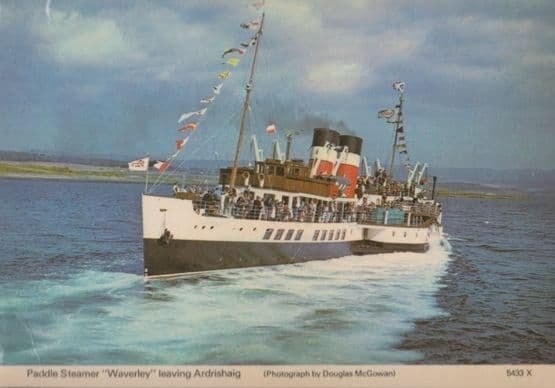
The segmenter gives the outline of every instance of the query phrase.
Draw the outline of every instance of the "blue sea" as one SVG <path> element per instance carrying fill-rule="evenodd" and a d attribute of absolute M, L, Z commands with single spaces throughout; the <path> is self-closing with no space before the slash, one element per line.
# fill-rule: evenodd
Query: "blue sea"
<path fill-rule="evenodd" d="M 555 363 L 555 243 L 555 196 L 548 192 L 530 192 L 521 198 L 506 200 L 447 198 L 444 202 L 445 240 L 436 242 L 428 253 L 402 253 L 347 257 L 292 265 L 224 271 L 169 280 L 143 281 L 140 203 L 141 184 L 132 184 L 22 179 L 0 179 L 0 361 L 1 365 L 40 364 L 350 364 Z"/>

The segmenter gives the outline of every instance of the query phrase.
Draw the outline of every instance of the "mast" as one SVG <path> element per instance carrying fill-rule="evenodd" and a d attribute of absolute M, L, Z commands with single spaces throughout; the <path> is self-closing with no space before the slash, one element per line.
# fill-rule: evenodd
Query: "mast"
<path fill-rule="evenodd" d="M 392 148 L 392 152 L 391 161 L 390 160 L 388 175 L 390 179 L 393 179 L 393 168 L 398 138 L 398 131 L 402 122 L 402 113 L 403 97 L 403 93 L 401 93 L 399 99 L 399 103 L 396 107 L 400 110 L 398 112 L 397 119 L 395 122 L 395 135 L 393 144 Z"/>
<path fill-rule="evenodd" d="M 258 30 L 256 34 L 256 42 L 255 51 L 249 77 L 249 80 L 246 86 L 246 94 L 243 106 L 239 133 L 233 165 L 230 180 L 230 187 L 234 187 L 236 178 L 239 159 L 240 152 L 244 133 L 244 129 L 246 121 L 247 116 L 247 112 L 249 105 L 249 99 L 252 89 L 254 82 L 254 73 L 256 65 L 257 57 L 261 38 L 264 19 L 265 15 L 263 11 L 260 25 Z"/>

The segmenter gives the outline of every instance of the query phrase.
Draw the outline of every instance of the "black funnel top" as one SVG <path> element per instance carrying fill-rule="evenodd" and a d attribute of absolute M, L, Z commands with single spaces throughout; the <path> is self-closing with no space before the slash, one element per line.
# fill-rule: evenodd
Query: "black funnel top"
<path fill-rule="evenodd" d="M 361 155 L 361 152 L 363 140 L 362 138 L 356 136 L 346 135 L 341 135 L 340 138 L 340 145 L 343 146 L 347 146 L 350 153 L 355 153 L 353 154 Z"/>
<path fill-rule="evenodd" d="M 326 128 L 315 128 L 313 136 L 312 146 L 325 146 L 326 141 L 335 145 L 340 145 L 340 134 L 336 131 L 332 129 Z"/>

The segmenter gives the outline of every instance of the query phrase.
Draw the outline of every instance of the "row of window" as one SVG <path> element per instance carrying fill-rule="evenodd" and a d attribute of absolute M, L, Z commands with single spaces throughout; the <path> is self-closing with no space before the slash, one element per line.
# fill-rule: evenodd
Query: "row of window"
<path fill-rule="evenodd" d="M 339 229 L 337 230 L 315 230 L 312 240 L 316 242 L 319 238 L 321 242 L 327 239 L 328 241 L 335 240 L 345 240 L 346 234 L 346 229 Z"/>
<path fill-rule="evenodd" d="M 296 231 L 296 234 L 294 229 L 289 229 L 285 235 L 284 241 L 285 240 L 290 240 L 293 238 L 293 234 L 295 240 L 300 240 L 303 234 L 304 230 L 300 229 Z M 262 239 L 267 240 L 271 239 L 274 229 L 272 228 L 267 228 Z M 281 240 L 285 232 L 285 229 L 278 229 L 275 234 L 273 238 L 275 240 Z"/>
<path fill-rule="evenodd" d="M 407 233 L 405 230 L 403 233 L 403 237 L 407 238 L 405 237 L 407 237 Z M 394 238 L 396 233 L 394 232 L 396 231 L 392 231 L 392 235 Z M 415 237 L 418 237 L 418 232 L 416 232 L 415 235 Z"/>
<path fill-rule="evenodd" d="M 291 240 L 294 235 L 294 240 L 300 240 L 303 234 L 304 230 L 300 229 L 295 231 L 294 229 L 289 229 L 286 233 L 285 229 L 278 229 L 274 235 L 274 228 L 267 228 L 262 239 L 267 240 L 271 240 L 273 235 L 273 240 L 281 240 L 284 235 L 286 236 L 282 240 Z M 345 240 L 346 234 L 346 229 L 339 229 L 337 230 L 315 230 L 312 240 L 315 241 L 323 241 L 327 239 L 328 241 L 337 240 Z"/>

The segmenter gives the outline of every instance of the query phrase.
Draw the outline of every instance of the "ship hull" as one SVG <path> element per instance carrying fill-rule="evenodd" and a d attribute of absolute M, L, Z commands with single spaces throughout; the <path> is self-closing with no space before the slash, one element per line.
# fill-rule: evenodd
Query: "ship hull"
<path fill-rule="evenodd" d="M 201 216 L 194 211 L 190 201 L 164 197 L 143 196 L 143 239 L 145 276 L 151 278 L 226 269 L 299 263 L 315 260 L 324 260 L 351 255 L 362 255 L 404 251 L 423 252 L 427 250 L 430 237 L 428 228 L 387 227 L 352 223 L 310 223 L 270 221 Z M 172 236 L 164 238 L 164 229 Z"/>
<path fill-rule="evenodd" d="M 236 268 L 289 264 L 309 261 L 330 259 L 351 254 L 352 243 L 348 242 L 326 243 L 287 243 L 225 242 L 190 240 L 173 240 L 167 243 L 152 239 L 144 239 L 144 261 L 147 277 L 155 276 L 216 270 Z"/>
<path fill-rule="evenodd" d="M 428 244 L 399 244 L 375 243 L 366 241 L 327 243 L 284 243 L 224 242 L 189 240 L 173 240 L 168 243 L 155 239 L 144 239 L 144 256 L 145 274 L 149 277 L 164 276 L 236 268 L 277 265 L 298 263 L 316 260 L 325 260 L 350 255 L 362 255 L 397 252 L 424 252 L 428 250 Z"/>

